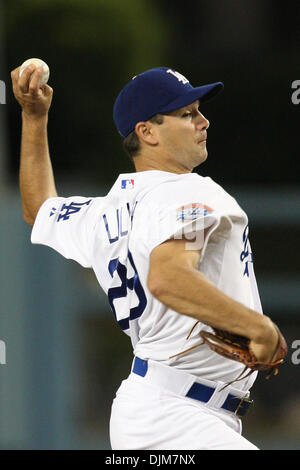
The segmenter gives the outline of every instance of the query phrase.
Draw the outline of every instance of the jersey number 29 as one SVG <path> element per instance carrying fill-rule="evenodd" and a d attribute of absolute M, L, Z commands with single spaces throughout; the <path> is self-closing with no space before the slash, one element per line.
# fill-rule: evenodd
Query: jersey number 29
<path fill-rule="evenodd" d="M 109 263 L 108 268 L 110 274 L 113 278 L 116 273 L 119 277 L 121 282 L 120 286 L 110 288 L 107 293 L 110 306 L 119 325 L 123 331 L 129 329 L 129 321 L 137 318 L 141 316 L 145 309 L 147 304 L 147 299 L 143 288 L 140 282 L 138 274 L 130 251 L 128 251 L 128 260 L 134 272 L 133 276 L 129 278 L 127 276 L 127 267 L 119 261 L 119 258 L 112 259 Z M 138 300 L 138 305 L 129 309 L 129 316 L 118 320 L 118 314 L 114 305 L 114 300 L 127 297 L 128 293 L 128 289 L 134 291 Z"/>

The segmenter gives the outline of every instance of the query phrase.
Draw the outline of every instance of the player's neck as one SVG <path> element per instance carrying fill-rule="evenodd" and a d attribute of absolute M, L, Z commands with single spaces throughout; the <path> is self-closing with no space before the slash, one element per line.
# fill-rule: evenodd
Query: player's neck
<path fill-rule="evenodd" d="M 157 170 L 162 171 L 179 174 L 190 173 L 193 169 L 188 168 L 181 163 L 174 161 L 168 160 L 164 161 L 162 158 L 161 161 L 157 161 L 157 159 L 143 155 L 140 155 L 134 158 L 134 164 L 137 172 L 153 170 Z"/>

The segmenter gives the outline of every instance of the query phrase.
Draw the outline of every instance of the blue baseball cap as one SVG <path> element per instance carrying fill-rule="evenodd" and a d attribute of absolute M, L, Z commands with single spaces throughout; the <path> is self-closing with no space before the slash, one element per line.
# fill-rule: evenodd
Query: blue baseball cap
<path fill-rule="evenodd" d="M 125 139 L 134 129 L 138 122 L 148 120 L 156 114 L 169 112 L 191 104 L 198 99 L 202 103 L 211 99 L 223 90 L 224 86 L 222 82 L 213 83 L 197 87 L 193 87 L 183 75 L 173 69 L 166 67 L 156 67 L 148 70 L 134 77 L 120 92 L 114 104 L 113 113 L 114 121 L 119 132 Z"/>

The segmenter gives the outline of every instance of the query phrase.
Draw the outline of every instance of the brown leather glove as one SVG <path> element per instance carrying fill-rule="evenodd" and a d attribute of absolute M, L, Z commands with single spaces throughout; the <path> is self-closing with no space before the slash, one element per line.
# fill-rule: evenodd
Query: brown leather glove
<path fill-rule="evenodd" d="M 247 337 L 232 334 L 224 330 L 221 330 L 213 327 L 214 334 L 206 331 L 201 331 L 200 335 L 203 341 L 214 351 L 224 357 L 243 363 L 245 367 L 241 374 L 231 383 L 242 379 L 248 376 L 255 371 L 266 371 L 268 379 L 272 374 L 277 375 L 278 371 L 278 366 L 284 362 L 284 357 L 287 355 L 288 349 L 286 342 L 278 327 L 275 324 L 278 334 L 278 343 L 271 362 L 259 362 L 249 347 L 250 341 Z M 243 376 L 244 372 L 248 369 L 250 369 L 247 375 Z"/>

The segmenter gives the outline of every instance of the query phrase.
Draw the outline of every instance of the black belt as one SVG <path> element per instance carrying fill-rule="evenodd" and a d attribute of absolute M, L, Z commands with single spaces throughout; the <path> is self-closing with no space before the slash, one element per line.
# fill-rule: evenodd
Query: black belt
<path fill-rule="evenodd" d="M 240 418 L 246 415 L 250 408 L 253 404 L 253 401 L 246 397 L 241 398 L 233 395 L 229 393 L 221 408 L 234 413 L 238 417 Z M 195 381 L 188 391 L 185 396 L 207 403 L 210 399 L 215 391 L 215 388 L 196 382 Z M 148 368 L 148 361 L 135 357 L 132 372 L 138 375 L 143 377 L 146 375 Z"/>

